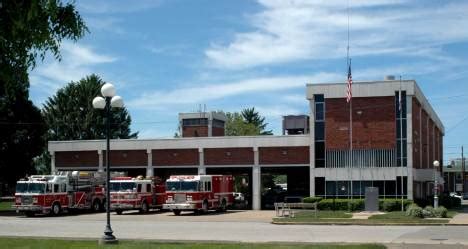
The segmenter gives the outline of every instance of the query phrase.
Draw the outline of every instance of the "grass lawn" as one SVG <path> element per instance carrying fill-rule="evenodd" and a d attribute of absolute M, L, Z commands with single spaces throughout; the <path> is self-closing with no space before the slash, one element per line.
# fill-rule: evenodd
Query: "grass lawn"
<path fill-rule="evenodd" d="M 322 224 L 349 224 L 364 225 L 395 224 L 444 224 L 448 223 L 448 219 L 437 220 L 431 219 L 425 219 L 410 217 L 406 216 L 405 212 L 390 212 L 385 214 L 379 215 L 374 215 L 366 219 L 350 219 L 352 215 L 348 213 L 343 212 L 323 211 L 318 211 L 318 218 L 315 218 L 313 212 L 308 212 L 303 214 L 297 213 L 296 217 L 292 218 L 274 218 L 273 222 L 299 223 Z M 455 211 L 451 211 L 448 213 L 449 217 L 453 217 L 456 213 Z"/>
<path fill-rule="evenodd" d="M 14 203 L 9 201 L 3 202 L 4 201 L 0 202 L 0 211 L 7 211 L 12 210 L 11 207 L 13 204 Z"/>
<path fill-rule="evenodd" d="M 289 248 L 306 249 L 310 248 L 319 249 L 331 248 L 332 249 L 385 249 L 384 245 L 366 244 L 341 245 L 335 244 L 295 244 L 277 243 L 273 244 L 257 243 L 254 244 L 250 243 L 162 243 L 154 242 L 120 241 L 118 245 L 100 246 L 98 245 L 97 241 L 85 241 L 63 240 L 35 239 L 2 238 L 0 239 L 0 244 L 2 248 L 23 249 L 64 249 L 68 248 L 79 249 L 109 248 L 116 249 L 187 249 L 238 249 L 285 249 Z"/>
<path fill-rule="evenodd" d="M 342 211 L 318 211 L 317 214 L 317 219 L 330 218 L 351 218 L 353 214 Z M 315 219 L 315 212 L 313 211 L 295 211 L 295 218 L 298 219 Z"/>

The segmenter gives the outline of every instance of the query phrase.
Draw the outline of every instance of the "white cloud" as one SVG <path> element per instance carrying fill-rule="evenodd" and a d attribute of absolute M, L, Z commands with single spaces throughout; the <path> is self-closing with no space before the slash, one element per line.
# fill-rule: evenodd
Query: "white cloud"
<path fill-rule="evenodd" d="M 145 93 L 135 99 L 128 101 L 127 106 L 140 109 L 158 109 L 164 106 L 170 106 L 178 104 L 192 104 L 207 103 L 207 101 L 221 99 L 238 95 L 265 92 L 272 92 L 298 88 L 305 89 L 306 83 L 313 82 L 320 82 L 337 80 L 339 76 L 329 73 L 317 73 L 319 74 L 307 76 L 306 75 L 296 76 L 272 77 L 246 79 L 235 82 L 223 82 L 212 84 L 200 85 L 196 85 L 185 88 L 165 91 L 156 91 L 149 93 Z"/>
<path fill-rule="evenodd" d="M 94 67 L 101 64 L 107 63 L 111 63 L 117 60 L 117 58 L 112 56 L 99 54 L 92 48 L 68 42 L 64 42 L 61 47 L 62 60 L 60 61 L 53 59 L 46 60 L 43 64 L 39 64 L 31 73 L 30 79 L 33 90 L 41 91 L 49 95 L 53 94 L 56 90 L 71 81 L 76 81 L 91 73 L 95 72 Z"/>
<path fill-rule="evenodd" d="M 346 53 L 347 33 L 346 1 L 305 1 L 260 0 L 263 10 L 248 19 L 255 31 L 234 34 L 234 39 L 226 44 L 213 44 L 205 52 L 210 64 L 216 67 L 231 69 L 240 69 L 262 65 L 275 64 L 308 59 L 322 59 L 344 57 Z M 424 6 L 423 3 L 405 3 L 405 1 L 392 1 L 350 1 L 350 43 L 352 56 L 375 55 L 389 54 L 409 56 L 413 55 L 430 57 L 432 54 L 424 54 L 423 51 L 436 48 L 445 44 L 468 40 L 468 29 L 463 29 L 468 23 L 468 2 L 447 3 L 441 1 L 435 10 L 433 5 Z"/>

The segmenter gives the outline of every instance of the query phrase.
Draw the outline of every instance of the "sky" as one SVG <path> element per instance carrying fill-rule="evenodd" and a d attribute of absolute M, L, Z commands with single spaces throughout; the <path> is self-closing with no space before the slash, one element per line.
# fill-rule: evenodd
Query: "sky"
<path fill-rule="evenodd" d="M 466 143 L 468 135 L 468 28 L 468 1 L 394 0 L 367 1 L 361 0 L 196 0 L 166 0 L 110 1 L 76 0 L 77 7 L 90 31 L 77 42 L 63 41 L 61 49 L 62 61 L 46 58 L 30 72 L 30 96 L 34 103 L 41 107 L 47 99 L 71 81 L 77 81 L 92 73 L 98 74 L 104 81 L 113 83 L 122 97 L 133 120 L 131 130 L 139 132 L 139 138 L 171 138 L 178 129 L 178 112 L 192 112 L 201 109 L 233 112 L 254 106 L 265 118 L 275 135 L 281 135 L 281 120 L 283 115 L 309 113 L 305 92 L 307 83 L 345 82 L 347 74 L 346 59 L 349 14 L 349 47 L 354 81 L 381 80 L 387 75 L 416 80 L 445 125 L 444 160 L 460 156 L 460 146 Z"/>

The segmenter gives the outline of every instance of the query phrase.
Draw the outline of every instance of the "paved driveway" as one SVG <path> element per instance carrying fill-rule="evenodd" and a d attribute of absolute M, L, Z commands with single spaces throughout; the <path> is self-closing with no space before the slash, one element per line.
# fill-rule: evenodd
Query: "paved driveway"
<path fill-rule="evenodd" d="M 353 242 L 362 243 L 383 243 L 454 244 L 461 244 L 468 245 L 468 227 L 460 226 L 349 226 L 274 225 L 270 223 L 273 212 L 269 211 L 234 211 L 223 214 L 213 214 L 197 216 L 188 214 L 175 217 L 172 213 L 154 213 L 143 215 L 132 213 L 125 215 L 111 215 L 112 227 L 117 238 L 124 239 L 147 239 L 162 240 L 231 241 L 254 242 Z M 70 216 L 29 218 L 12 216 L 0 216 L 0 236 L 27 236 L 50 237 L 99 238 L 103 233 L 105 222 L 105 214 L 86 214 Z"/>

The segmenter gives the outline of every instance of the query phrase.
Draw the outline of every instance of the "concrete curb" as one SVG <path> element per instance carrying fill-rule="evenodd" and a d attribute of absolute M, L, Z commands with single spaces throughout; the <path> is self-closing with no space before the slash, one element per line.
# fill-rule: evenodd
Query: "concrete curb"
<path fill-rule="evenodd" d="M 468 224 L 461 224 L 439 223 L 368 223 L 370 224 L 362 223 L 361 223 L 339 222 L 271 222 L 271 224 L 280 225 L 345 225 L 366 226 L 468 226 Z"/>

